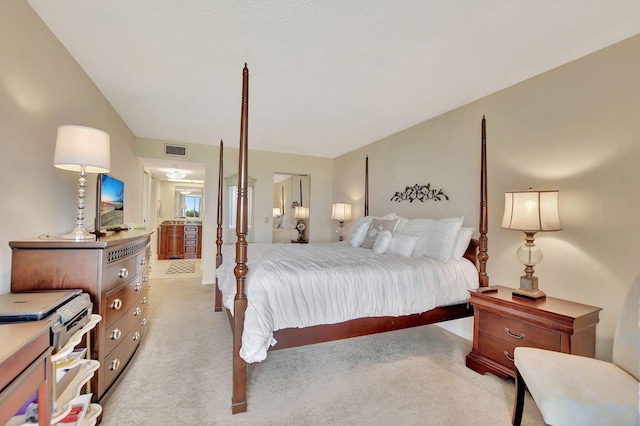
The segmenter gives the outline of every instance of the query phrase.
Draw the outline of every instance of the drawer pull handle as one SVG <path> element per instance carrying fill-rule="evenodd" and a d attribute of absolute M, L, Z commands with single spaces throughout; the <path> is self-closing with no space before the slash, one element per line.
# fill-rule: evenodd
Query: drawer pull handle
<path fill-rule="evenodd" d="M 112 360 L 110 364 L 110 370 L 115 371 L 117 371 L 119 368 L 121 364 L 121 363 L 120 359 L 116 358 Z"/>
<path fill-rule="evenodd" d="M 140 283 L 136 283 L 134 287 L 134 291 L 138 292 L 139 291 L 142 289 L 142 284 Z"/>
<path fill-rule="evenodd" d="M 142 304 L 146 304 L 148 300 L 147 297 L 143 297 L 142 300 Z"/>
<path fill-rule="evenodd" d="M 514 362 L 514 358 L 513 358 L 509 355 L 508 351 L 504 351 L 504 354 L 506 358 L 512 362 Z"/>
<path fill-rule="evenodd" d="M 505 327 L 505 332 L 511 337 L 518 339 L 522 339 L 526 337 L 525 333 L 521 333 L 519 336 L 512 333 L 510 331 L 508 327 Z"/>
<path fill-rule="evenodd" d="M 119 272 L 119 278 L 127 278 L 129 273 L 127 269 L 128 268 L 122 268 Z"/>
<path fill-rule="evenodd" d="M 134 311 L 134 316 L 139 316 L 142 312 L 142 311 L 138 306 Z"/>
<path fill-rule="evenodd" d="M 149 278 L 149 276 L 148 275 L 144 275 L 143 278 L 143 282 L 146 282 L 144 283 L 148 282 Z"/>
<path fill-rule="evenodd" d="M 121 337 L 122 333 L 120 329 L 116 328 L 112 330 L 110 337 L 111 340 L 119 340 Z"/>
<path fill-rule="evenodd" d="M 143 266 L 146 264 L 146 258 L 145 257 L 141 258 L 141 260 L 140 265 Z"/>
<path fill-rule="evenodd" d="M 114 299 L 111 305 L 112 309 L 116 310 L 120 310 L 122 307 L 122 303 L 121 299 L 117 298 L 115 299 Z"/>
<path fill-rule="evenodd" d="M 143 326 L 143 327 L 147 325 L 147 319 L 145 318 L 143 318 L 141 322 L 141 326 Z"/>
<path fill-rule="evenodd" d="M 133 335 L 132 339 L 135 341 L 139 340 L 140 336 L 141 336 L 139 332 L 135 332 Z"/>

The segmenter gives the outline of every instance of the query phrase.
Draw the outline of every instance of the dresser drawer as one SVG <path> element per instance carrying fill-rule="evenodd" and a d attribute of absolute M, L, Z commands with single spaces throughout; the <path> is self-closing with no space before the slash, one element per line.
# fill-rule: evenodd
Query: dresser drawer
<path fill-rule="evenodd" d="M 146 316 L 146 305 L 142 305 L 142 298 L 138 303 L 128 309 L 121 317 L 105 328 L 105 353 L 109 354 L 116 347 L 129 335 L 132 330 L 140 330 L 142 318 Z"/>
<path fill-rule="evenodd" d="M 479 333 L 485 333 L 499 339 L 513 344 L 517 346 L 527 346 L 536 347 L 560 351 L 561 347 L 561 335 L 553 330 L 541 328 L 516 318 L 499 315 L 490 311 L 481 309 L 478 313 L 480 320 Z"/>
<path fill-rule="evenodd" d="M 144 291 L 143 275 L 140 274 L 127 284 L 120 287 L 107 294 L 106 305 L 105 326 L 109 327 L 113 322 L 119 318 L 141 298 Z"/>
<path fill-rule="evenodd" d="M 101 371 L 104 372 L 104 390 L 108 389 L 113 382 L 124 370 L 136 349 L 141 339 L 141 334 L 139 330 L 132 330 L 129 334 L 125 336 L 123 340 L 109 355 L 105 357 L 105 361 L 103 366 L 101 366 Z"/>
<path fill-rule="evenodd" d="M 139 261 L 138 256 L 133 256 L 108 266 L 105 284 L 107 293 L 125 283 L 138 273 L 138 263 Z"/>

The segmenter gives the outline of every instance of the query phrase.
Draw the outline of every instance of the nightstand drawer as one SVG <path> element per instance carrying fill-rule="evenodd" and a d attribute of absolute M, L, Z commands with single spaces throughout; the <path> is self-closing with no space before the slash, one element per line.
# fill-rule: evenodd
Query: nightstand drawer
<path fill-rule="evenodd" d="M 502 316 L 492 312 L 484 310 L 478 310 L 480 328 L 479 329 L 480 333 L 485 333 L 499 339 L 517 346 L 527 346 L 536 347 L 560 351 L 561 347 L 561 338 L 560 334 L 548 329 L 541 328 L 512 317 Z"/>

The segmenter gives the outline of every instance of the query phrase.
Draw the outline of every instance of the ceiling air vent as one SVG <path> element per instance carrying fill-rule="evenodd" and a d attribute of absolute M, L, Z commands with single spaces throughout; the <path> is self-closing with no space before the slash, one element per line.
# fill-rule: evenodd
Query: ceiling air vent
<path fill-rule="evenodd" d="M 181 157 L 186 157 L 187 155 L 187 146 L 178 145 L 166 144 L 164 146 L 164 152 L 166 156 Z"/>

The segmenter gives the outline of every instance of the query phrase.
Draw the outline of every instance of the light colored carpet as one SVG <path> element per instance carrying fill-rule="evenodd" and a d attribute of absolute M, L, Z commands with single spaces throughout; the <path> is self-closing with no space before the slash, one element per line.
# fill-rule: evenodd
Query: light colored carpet
<path fill-rule="evenodd" d="M 480 375 L 465 367 L 465 357 L 471 349 L 471 343 L 435 325 L 298 348 L 270 352 L 266 362 L 249 365 L 248 412 L 230 415 L 231 389 L 231 333 L 226 313 L 213 311 L 213 286 L 201 286 L 199 278 L 152 280 L 150 328 L 128 372 L 104 407 L 102 426 L 151 425 L 509 425 L 514 393 L 513 381 L 499 379 L 491 375 Z M 527 393 L 523 425 L 540 425 L 545 424 L 535 404 Z"/>

